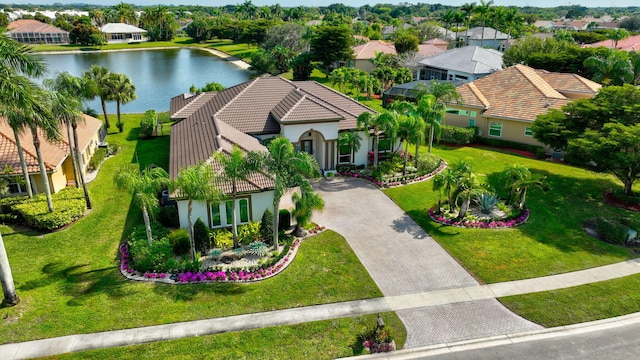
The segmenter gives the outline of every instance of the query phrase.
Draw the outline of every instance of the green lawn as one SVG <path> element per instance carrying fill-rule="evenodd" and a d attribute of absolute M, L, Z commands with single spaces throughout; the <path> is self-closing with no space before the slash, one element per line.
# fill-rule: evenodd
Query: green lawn
<path fill-rule="evenodd" d="M 141 115 L 128 115 L 123 117 L 125 132 L 121 134 L 111 132 L 106 141 L 123 146 L 120 153 L 104 163 L 96 180 L 88 185 L 95 206 L 91 213 L 66 230 L 48 234 L 36 234 L 19 227 L 1 226 L 18 294 L 22 300 L 18 306 L 0 309 L 0 344 L 78 333 L 84 333 L 200 319 L 367 298 L 380 297 L 381 293 L 344 239 L 339 234 L 329 231 L 303 242 L 295 260 L 282 274 L 266 281 L 250 284 L 210 284 L 171 286 L 163 284 L 139 283 L 127 281 L 118 272 L 118 245 L 134 226 L 142 223 L 140 210 L 130 206 L 131 195 L 115 190 L 112 181 L 113 174 L 121 165 L 138 162 L 142 166 L 153 164 L 168 168 L 169 136 L 137 141 L 138 123 Z"/>
<path fill-rule="evenodd" d="M 591 321 L 619 316 L 637 312 L 640 312 L 640 293 L 636 290 L 640 288 L 640 274 L 632 276 L 564 289 L 502 298 L 498 299 L 507 307 L 518 314 L 545 327 L 552 327 Z"/>
<path fill-rule="evenodd" d="M 618 247 L 593 239 L 584 232 L 581 225 L 584 220 L 600 215 L 615 217 L 626 216 L 638 221 L 640 215 L 608 206 L 603 203 L 603 192 L 609 188 L 620 188 L 621 184 L 612 177 L 565 165 L 525 158 L 494 151 L 468 147 L 440 147 L 434 149 L 435 154 L 452 163 L 460 159 L 472 163 L 474 172 L 493 185 L 505 196 L 499 174 L 507 166 L 515 162 L 528 166 L 534 174 L 546 176 L 552 190 L 543 194 L 538 188 L 530 191 L 527 202 L 532 214 L 528 222 L 516 228 L 495 230 L 454 228 L 437 224 L 428 219 L 427 210 L 437 204 L 438 196 L 432 189 L 431 181 L 391 189 L 383 190 L 467 269 L 482 282 L 489 283 L 536 277 L 578 270 L 622 261 L 635 257 L 630 250 Z"/>
<path fill-rule="evenodd" d="M 371 329 L 376 323 L 376 315 L 370 315 L 352 318 L 313 322 L 297 325 L 276 327 L 240 332 L 205 336 L 124 347 L 87 351 L 55 357 L 65 359 L 125 359 L 158 358 L 167 359 L 199 359 L 203 358 L 230 359 L 331 359 L 362 354 L 362 347 L 357 336 Z M 380 315 L 384 319 L 386 327 L 394 329 L 403 329 L 402 325 L 393 313 L 384 313 Z M 400 349 L 403 344 L 406 334 L 394 332 L 396 344 Z"/>

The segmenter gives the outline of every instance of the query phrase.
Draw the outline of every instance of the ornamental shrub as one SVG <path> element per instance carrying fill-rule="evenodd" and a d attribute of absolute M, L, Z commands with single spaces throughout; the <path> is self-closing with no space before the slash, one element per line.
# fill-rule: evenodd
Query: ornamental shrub
<path fill-rule="evenodd" d="M 98 148 L 94 153 L 91 158 L 87 166 L 87 170 L 93 171 L 97 169 L 100 164 L 104 161 L 108 154 L 108 149 L 106 148 Z"/>
<path fill-rule="evenodd" d="M 273 223 L 274 219 L 273 214 L 268 207 L 264 212 L 261 219 L 259 231 L 260 231 L 260 237 L 264 243 L 269 245 L 273 244 Z"/>
<path fill-rule="evenodd" d="M 156 114 L 154 110 L 147 110 L 144 115 L 140 122 L 140 130 L 139 135 L 143 138 L 151 138 L 155 122 Z"/>
<path fill-rule="evenodd" d="M 254 241 L 248 245 L 247 252 L 252 255 L 258 257 L 263 257 L 267 255 L 269 250 L 267 245 L 264 242 L 260 241 Z"/>
<path fill-rule="evenodd" d="M 458 145 L 466 145 L 471 143 L 475 136 L 476 130 L 472 127 L 463 128 L 461 127 L 446 125 L 442 125 L 441 130 L 440 141 L 447 143 Z"/>
<path fill-rule="evenodd" d="M 211 232 L 210 238 L 215 246 L 222 249 L 229 248 L 233 246 L 233 235 L 230 230 L 224 229 L 216 229 Z"/>
<path fill-rule="evenodd" d="M 242 244 L 248 244 L 254 241 L 259 240 L 261 235 L 260 232 L 260 223 L 256 222 L 249 222 L 249 223 L 242 225 L 238 227 L 238 232 L 239 242 Z"/>
<path fill-rule="evenodd" d="M 173 247 L 169 239 L 165 237 L 159 240 L 154 240 L 151 246 L 149 246 L 146 238 L 136 238 L 129 240 L 129 250 L 133 268 L 140 272 L 167 272 L 178 266 L 173 259 Z"/>
<path fill-rule="evenodd" d="M 168 234 L 167 237 L 172 245 L 174 254 L 179 255 L 187 254 L 190 249 L 190 241 L 188 231 L 184 229 L 177 229 Z"/>
<path fill-rule="evenodd" d="M 54 204 L 54 212 L 49 214 L 45 194 L 36 194 L 33 199 L 28 199 L 21 203 L 15 205 L 14 208 L 20 218 L 24 219 L 25 223 L 32 228 L 42 231 L 50 231 L 58 229 L 71 223 L 82 216 L 86 210 L 86 206 L 83 191 L 77 188 L 66 188 L 51 196 Z"/>
<path fill-rule="evenodd" d="M 160 224 L 156 222 L 152 222 L 151 225 L 152 236 L 152 240 L 155 241 L 164 238 L 169 234 L 169 230 L 164 227 Z M 135 240 L 142 239 L 147 241 L 145 225 L 140 225 L 135 228 L 129 236 L 129 240 Z"/>
<path fill-rule="evenodd" d="M 418 160 L 418 165 L 417 169 L 420 173 L 424 173 L 426 174 L 430 173 L 434 171 L 441 165 L 442 161 L 439 157 L 432 155 L 421 155 Z"/>
<path fill-rule="evenodd" d="M 179 221 L 177 207 L 173 206 L 166 206 L 164 207 L 160 207 L 158 213 L 157 218 L 159 223 L 166 227 L 171 228 L 179 228 Z"/>
<path fill-rule="evenodd" d="M 195 246 L 197 251 L 200 251 L 201 255 L 205 256 L 210 247 L 209 240 L 209 230 L 206 224 L 202 220 L 201 218 L 198 218 L 194 224 L 194 240 Z"/>
<path fill-rule="evenodd" d="M 603 218 L 604 217 L 598 217 L 596 220 L 596 230 L 599 236 L 603 238 L 607 241 L 615 244 L 624 245 L 626 244 L 628 237 L 628 233 L 629 227 L 616 221 Z"/>

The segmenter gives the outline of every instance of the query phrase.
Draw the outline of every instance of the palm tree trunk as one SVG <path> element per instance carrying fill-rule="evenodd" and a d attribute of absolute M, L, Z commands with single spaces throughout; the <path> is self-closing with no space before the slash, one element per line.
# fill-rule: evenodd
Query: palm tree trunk
<path fill-rule="evenodd" d="M 152 234 L 150 220 L 146 205 L 142 205 L 143 218 L 148 242 L 148 245 L 151 246 L 152 244 Z"/>
<path fill-rule="evenodd" d="M 406 142 L 404 157 L 403 171 L 403 175 L 406 175 L 406 171 L 408 156 L 409 141 L 407 139 Z"/>
<path fill-rule="evenodd" d="M 236 198 L 235 191 L 234 191 L 232 199 L 232 231 L 233 235 L 234 249 L 239 247 L 238 236 L 237 226 L 236 205 Z"/>
<path fill-rule="evenodd" d="M 465 199 L 462 204 L 458 215 L 458 219 L 462 219 L 464 218 L 469 207 L 470 201 L 470 199 Z"/>
<path fill-rule="evenodd" d="M 8 258 L 4 244 L 3 239 L 0 233 L 0 280 L 1 286 L 3 291 L 4 299 L 2 303 L 8 306 L 13 306 L 17 304 L 20 300 L 16 293 Z"/>
<path fill-rule="evenodd" d="M 192 219 L 192 201 L 190 198 L 188 201 L 188 220 L 189 234 L 191 249 L 191 253 L 192 261 L 195 261 L 196 257 L 195 241 L 194 236 L 194 231 Z"/>
<path fill-rule="evenodd" d="M 374 158 L 374 170 L 377 170 L 378 162 L 378 148 L 379 136 L 378 132 L 375 132 L 374 142 L 373 146 Z"/>
<path fill-rule="evenodd" d="M 110 127 L 106 106 L 106 102 L 104 98 L 102 96 L 101 99 L 101 104 L 103 111 L 105 119 L 105 125 L 107 129 Z"/>
<path fill-rule="evenodd" d="M 431 154 L 432 145 L 434 136 L 434 126 L 435 125 L 431 124 L 430 129 L 429 144 L 428 149 L 428 153 Z"/>
<path fill-rule="evenodd" d="M 519 209 L 522 210 L 524 209 L 526 201 L 526 194 L 527 190 L 525 187 L 522 192 L 519 205 Z"/>
<path fill-rule="evenodd" d="M 24 154 L 17 131 L 13 129 L 15 140 L 22 171 L 24 177 L 25 185 L 29 198 L 33 198 L 33 194 L 31 186 L 31 182 L 26 163 L 24 156 Z"/>
<path fill-rule="evenodd" d="M 85 200 L 86 205 L 88 209 L 92 209 L 92 205 L 84 176 L 84 166 L 78 145 L 77 123 L 73 123 L 73 129 L 74 141 L 76 145 L 75 149 L 75 153 L 78 170 L 80 176 L 80 180 L 83 189 Z"/>
<path fill-rule="evenodd" d="M 416 147 L 414 165 L 417 169 L 418 167 L 418 162 L 419 150 L 422 136 L 421 136 L 416 139 Z"/>
<path fill-rule="evenodd" d="M 279 234 L 278 226 L 279 224 L 279 199 L 276 200 L 274 196 L 273 209 L 274 213 L 273 226 L 273 239 L 274 251 L 278 252 L 279 250 L 279 238 L 278 240 Z"/>
<path fill-rule="evenodd" d="M 74 142 L 74 138 L 72 137 L 71 130 L 70 122 L 67 120 L 65 124 L 67 128 L 67 134 L 69 145 L 69 149 L 72 166 L 74 177 L 75 183 L 75 187 L 78 188 L 79 186 L 78 182 L 79 178 L 77 162 L 75 157 L 74 154 L 74 147 L 75 147 L 77 143 Z"/>
<path fill-rule="evenodd" d="M 54 211 L 51 194 L 51 190 L 44 162 L 42 158 L 40 146 L 40 140 L 37 133 L 37 129 L 31 128 L 33 139 L 34 148 L 35 148 L 40 170 L 41 177 L 45 187 L 45 193 L 47 201 L 48 210 L 50 213 Z"/>
<path fill-rule="evenodd" d="M 121 121 L 121 103 L 118 99 L 117 104 L 117 122 L 120 123 Z"/>

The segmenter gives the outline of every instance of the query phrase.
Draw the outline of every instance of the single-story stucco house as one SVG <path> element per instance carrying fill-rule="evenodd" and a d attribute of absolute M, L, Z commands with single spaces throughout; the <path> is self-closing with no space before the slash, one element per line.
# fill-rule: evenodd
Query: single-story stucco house
<path fill-rule="evenodd" d="M 61 132 L 63 136 L 60 142 L 47 142 L 44 135 L 40 133 L 41 145 L 41 153 L 43 157 L 52 192 L 55 193 L 68 186 L 75 186 L 76 178 L 73 169 L 69 149 L 66 126 L 62 125 Z M 84 121 L 79 122 L 77 129 L 79 146 L 84 169 L 86 170 L 87 165 L 101 140 L 100 133 L 102 126 L 102 121 L 88 115 L 84 115 Z M 13 175 L 23 176 L 13 131 L 8 125 L 6 119 L 0 117 L 0 169 L 4 170 L 7 167 L 13 169 Z M 40 171 L 31 133 L 28 129 L 19 136 L 34 193 L 44 192 L 44 184 Z M 22 184 L 15 182 L 8 185 L 9 195 L 24 195 L 27 191 Z"/>
<path fill-rule="evenodd" d="M 7 31 L 10 37 L 18 42 L 32 44 L 67 44 L 70 42 L 69 37 L 69 32 L 51 25 L 36 20 L 28 19 L 19 19 L 8 24 Z"/>
<path fill-rule="evenodd" d="M 462 103 L 448 104 L 445 119 L 445 124 L 462 127 L 476 126 L 481 137 L 490 138 L 541 146 L 543 145 L 533 138 L 532 125 L 538 115 L 546 113 L 550 108 L 559 109 L 564 105 L 574 100 L 594 97 L 602 85 L 575 74 L 550 72 L 545 70 L 537 70 L 524 65 L 516 65 L 466 84 L 456 87 L 462 98 Z"/>
<path fill-rule="evenodd" d="M 500 43 L 511 37 L 509 35 L 498 30 L 488 27 L 475 27 L 464 31 L 458 32 L 455 36 L 464 44 L 468 46 L 479 46 L 496 50 L 499 49 Z"/>
<path fill-rule="evenodd" d="M 498 71 L 502 69 L 503 61 L 502 59 L 503 53 L 497 50 L 482 48 L 478 46 L 469 46 L 465 47 L 452 49 L 433 55 L 418 61 L 419 67 L 416 80 L 442 80 L 453 81 L 458 80 L 469 82 Z"/>
<path fill-rule="evenodd" d="M 393 55 L 397 54 L 394 43 L 381 40 L 371 40 L 364 44 L 352 47 L 354 54 L 353 60 L 349 62 L 349 67 L 353 67 L 370 73 L 376 68 L 372 61 L 378 53 Z M 419 59 L 440 53 L 446 50 L 431 44 L 420 44 L 416 55 Z"/>
<path fill-rule="evenodd" d="M 149 39 L 146 36 L 147 31 L 132 25 L 121 23 L 107 23 L 99 29 L 104 35 L 105 39 L 107 43 L 117 43 L 140 42 L 146 41 Z"/>
<path fill-rule="evenodd" d="M 179 95 L 171 99 L 170 117 L 179 121 L 172 126 L 170 152 L 170 177 L 175 178 L 181 169 L 204 162 L 212 163 L 212 154 L 216 151 L 228 151 L 235 145 L 245 151 L 266 150 L 261 141 L 278 136 L 284 136 L 292 142 L 297 150 L 311 153 L 324 172 L 335 171 L 338 164 L 368 165 L 368 153 L 373 147 L 372 138 L 366 136 L 365 132 L 357 130 L 357 117 L 364 112 L 374 113 L 375 111 L 336 91 L 314 81 L 290 81 L 280 77 L 260 77 L 218 92 Z M 240 222 L 260 220 L 265 209 L 272 203 L 273 185 L 268 175 L 257 173 L 243 187 L 243 197 L 238 204 Z M 200 217 L 212 227 L 222 227 L 231 225 L 226 204 L 201 202 L 194 208 L 193 219 Z M 362 141 L 362 147 L 354 154 L 348 149 L 340 149 L 337 142 L 339 133 L 345 131 L 359 131 Z M 186 226 L 186 201 L 178 199 L 181 226 Z M 391 151 L 392 146 L 388 140 L 380 140 L 380 152 Z"/>

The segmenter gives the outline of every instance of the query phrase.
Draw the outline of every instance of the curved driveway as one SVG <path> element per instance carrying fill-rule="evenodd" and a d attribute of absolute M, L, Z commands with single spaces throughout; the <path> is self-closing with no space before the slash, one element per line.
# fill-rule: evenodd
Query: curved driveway
<path fill-rule="evenodd" d="M 313 184 L 325 201 L 324 211 L 314 214 L 314 221 L 338 232 L 343 235 L 385 296 L 390 296 L 478 285 L 477 281 L 419 226 L 378 188 L 368 182 L 358 179 L 336 177 L 323 179 Z M 446 342 L 459 341 L 516 332 L 543 328 L 510 312 L 496 300 L 483 300 L 464 303 L 400 311 L 396 312 L 406 326 L 408 336 L 405 348 L 417 347 Z"/>

